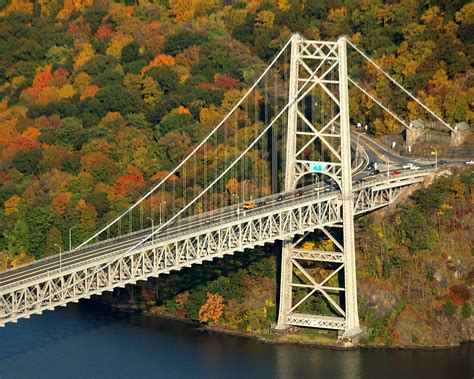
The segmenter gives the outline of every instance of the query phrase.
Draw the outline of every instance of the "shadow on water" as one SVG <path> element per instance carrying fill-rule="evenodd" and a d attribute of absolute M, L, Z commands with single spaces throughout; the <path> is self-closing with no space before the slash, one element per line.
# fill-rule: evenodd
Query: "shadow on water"
<path fill-rule="evenodd" d="M 70 304 L 65 308 L 57 308 L 53 311 L 46 311 L 41 315 L 33 315 L 29 320 L 21 319 L 16 324 L 10 323 L 0 330 L 0 362 L 7 358 L 11 358 L 19 354 L 24 354 L 39 349 L 43 349 L 47 346 L 76 337 L 82 334 L 86 334 L 101 328 L 107 328 L 110 324 L 124 322 L 132 316 L 124 312 L 114 312 L 108 308 L 100 306 L 96 306 L 93 301 L 81 301 L 81 304 Z M 50 331 L 45 334 L 45 330 Z"/>
<path fill-rule="evenodd" d="M 389 378 L 472 378 L 473 372 L 472 344 L 466 344 L 456 349 L 435 351 L 368 349 L 345 351 L 287 345 L 269 345 L 245 338 L 198 330 L 194 325 L 172 320 L 114 311 L 89 301 L 72 305 L 0 329 L 0 378 L 145 378 L 152 377 L 175 378 L 259 378 Z"/>

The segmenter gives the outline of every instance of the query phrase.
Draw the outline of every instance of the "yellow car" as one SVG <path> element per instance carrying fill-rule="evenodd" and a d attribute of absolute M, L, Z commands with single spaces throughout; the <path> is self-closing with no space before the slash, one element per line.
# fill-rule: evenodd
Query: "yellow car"
<path fill-rule="evenodd" d="M 250 209 L 254 209 L 256 206 L 254 201 L 248 201 L 244 203 L 244 207 L 243 208 L 247 210 Z"/>

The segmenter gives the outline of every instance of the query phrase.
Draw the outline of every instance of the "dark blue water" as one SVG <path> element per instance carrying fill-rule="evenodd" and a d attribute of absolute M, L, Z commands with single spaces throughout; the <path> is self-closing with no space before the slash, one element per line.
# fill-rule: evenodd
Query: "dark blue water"
<path fill-rule="evenodd" d="M 86 302 L 63 308 L 11 324 L 0 330 L 0 379 L 11 378 L 242 378 L 451 378 L 473 378 L 473 353 L 472 344 L 467 344 L 458 349 L 435 351 L 363 350 L 345 351 L 284 345 L 269 345 L 243 338 L 199 331 L 193 326 L 179 322 L 116 312 Z"/>

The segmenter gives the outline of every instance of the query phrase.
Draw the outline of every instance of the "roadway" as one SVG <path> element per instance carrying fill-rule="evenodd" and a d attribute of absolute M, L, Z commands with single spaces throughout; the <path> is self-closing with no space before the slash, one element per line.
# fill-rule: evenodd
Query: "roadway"
<path fill-rule="evenodd" d="M 137 232 L 128 234 L 97 243 L 77 250 L 74 250 L 50 257 L 45 258 L 17 268 L 8 270 L 0 274 L 0 287 L 2 287 L 34 276 L 44 274 L 58 269 L 67 270 L 70 266 L 114 252 L 118 254 L 135 245 L 151 233 L 151 227 Z M 174 234 L 195 232 L 197 229 L 209 227 L 210 224 L 216 224 L 234 219 L 236 215 L 243 217 L 251 217 L 253 212 L 268 208 L 272 208 L 276 203 L 280 207 L 293 202 L 295 198 L 303 199 L 315 196 L 317 193 L 315 186 L 305 187 L 303 195 L 297 196 L 301 189 L 288 193 L 283 194 L 284 198 L 281 200 L 277 200 L 279 195 L 273 195 L 258 199 L 258 201 L 265 201 L 265 205 L 249 210 L 243 210 L 243 203 L 222 208 L 218 210 L 208 212 L 195 216 L 185 218 L 176 223 L 164 228 L 158 234 L 154 236 L 155 241 L 159 241 L 162 238 L 168 238 L 173 236 Z M 324 194 L 328 193 L 329 186 L 319 187 L 319 191 Z"/>

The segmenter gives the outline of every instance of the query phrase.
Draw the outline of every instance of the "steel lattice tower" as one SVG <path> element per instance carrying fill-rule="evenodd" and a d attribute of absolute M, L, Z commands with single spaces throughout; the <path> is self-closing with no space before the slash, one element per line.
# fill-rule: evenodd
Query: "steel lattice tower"
<path fill-rule="evenodd" d="M 354 203 L 352 185 L 348 87 L 346 41 L 345 37 L 339 38 L 337 42 L 310 41 L 294 34 L 291 46 L 289 93 L 290 107 L 288 111 L 288 121 L 286 134 L 285 191 L 295 190 L 305 176 L 313 174 L 330 177 L 341 188 L 342 224 L 319 228 L 334 246 L 334 251 L 310 250 L 297 248 L 302 239 L 283 241 L 280 289 L 280 303 L 277 329 L 285 329 L 290 325 L 294 325 L 344 330 L 344 337 L 350 337 L 360 333 L 357 300 L 354 231 Z M 326 98 L 334 111 L 327 120 L 316 122 L 307 113 L 307 99 L 299 94 L 318 90 L 322 98 Z M 314 295 L 323 296 L 338 316 L 316 315 L 297 310 Z M 303 268 L 303 262 L 311 264 L 322 262 L 333 265 L 334 269 L 324 280 L 318 279 L 307 269 Z M 322 151 L 318 160 L 308 159 L 307 150 L 315 146 Z M 309 292 L 297 302 L 294 298 L 294 291 L 298 288 L 304 288 Z M 338 274 L 343 286 L 333 286 L 328 282 Z M 306 285 L 294 283 L 295 271 L 305 279 Z M 337 239 L 329 228 L 342 228 L 342 238 Z M 338 296 L 342 301 L 336 301 Z"/>

